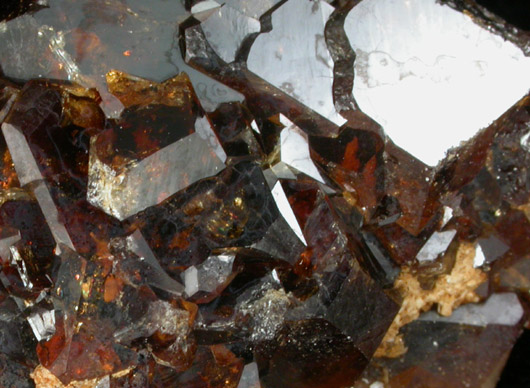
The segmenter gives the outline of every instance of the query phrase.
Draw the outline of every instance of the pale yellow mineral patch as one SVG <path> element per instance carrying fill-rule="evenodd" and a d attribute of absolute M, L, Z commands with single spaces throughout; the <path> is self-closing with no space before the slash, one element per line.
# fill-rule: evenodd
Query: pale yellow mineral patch
<path fill-rule="evenodd" d="M 90 379 L 91 380 L 73 381 L 68 384 L 69 385 L 64 385 L 56 376 L 47 369 L 41 365 L 38 365 L 35 369 L 30 376 L 34 380 L 36 388 L 96 388 L 98 384 L 103 379 L 109 377 Z M 131 368 L 118 372 L 112 375 L 114 377 L 119 377 L 125 375 L 129 373 Z"/>
<path fill-rule="evenodd" d="M 98 379 L 87 380 L 79 381 L 73 381 L 69 384 L 65 385 L 54 375 L 47 369 L 41 365 L 38 365 L 32 373 L 31 376 L 35 382 L 36 388 L 93 388 L 97 386 Z"/>
<path fill-rule="evenodd" d="M 517 209 L 523 211 L 528 219 L 530 220 L 530 202 L 527 203 L 519 206 L 518 205 Z"/>
<path fill-rule="evenodd" d="M 458 249 L 454 266 L 450 273 L 440 276 L 431 290 L 424 290 L 410 268 L 404 267 L 394 286 L 400 293 L 403 298 L 402 306 L 382 341 L 375 354 L 376 357 L 397 357 L 405 353 L 407 349 L 399 332 L 400 328 L 418 318 L 421 312 L 429 310 L 436 303 L 439 315 L 447 316 L 451 315 L 453 310 L 459 306 L 466 303 L 478 302 L 479 298 L 475 291 L 478 286 L 486 280 L 486 274 L 480 270 L 473 267 L 473 263 L 475 255 L 475 247 L 473 243 L 462 242 Z"/>

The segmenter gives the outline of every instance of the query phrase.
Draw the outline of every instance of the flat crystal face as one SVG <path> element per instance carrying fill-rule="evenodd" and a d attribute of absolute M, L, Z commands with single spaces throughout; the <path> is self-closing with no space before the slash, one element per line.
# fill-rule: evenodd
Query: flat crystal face
<path fill-rule="evenodd" d="M 382 125 L 388 135 L 401 147 L 428 165 L 434 166 L 443 158 L 447 150 L 470 138 L 478 131 L 488 126 L 528 92 L 530 81 L 530 59 L 512 43 L 474 23 L 471 17 L 454 10 L 433 0 L 400 0 L 390 1 L 364 0 L 348 14 L 344 27 L 349 40 L 356 54 L 354 96 L 361 109 Z"/>
<path fill-rule="evenodd" d="M 50 2 L 40 11 L 31 15 L 27 14 L 0 24 L 0 59 L 5 76 L 21 79 L 41 77 L 74 81 L 86 87 L 97 87 L 104 101 L 103 108 L 107 114 L 118 116 L 121 106 L 107 91 L 104 76 L 110 69 L 118 69 L 142 77 L 162 81 L 185 70 L 196 84 L 198 94 L 207 109 L 212 110 L 221 102 L 242 99 L 238 93 L 190 68 L 183 62 L 178 45 L 178 23 L 184 21 L 189 15 L 180 1 L 168 2 L 161 0 L 147 5 L 141 1 L 131 1 L 126 4 L 115 2 L 104 3 L 87 0 L 61 0 Z"/>
<path fill-rule="evenodd" d="M 530 109 L 528 60 L 530 33 L 510 25 L 471 0 L 446 2 L 422 1 L 223 0 L 123 1 L 24 0 L 0 9 L 0 387 L 41 388 L 119 388 L 142 387 L 281 388 L 494 387 L 511 350 L 528 322 L 530 282 Z"/>
<path fill-rule="evenodd" d="M 345 120 L 335 110 L 331 91 L 333 78 L 333 61 L 325 43 L 324 28 L 334 8 L 324 2 L 310 2 L 303 0 L 294 0 L 284 4 L 271 15 L 272 31 L 261 35 L 257 37 L 251 49 L 248 59 L 248 69 L 310 108 L 338 125 L 344 124 Z M 290 23 L 293 14 L 304 20 L 304 23 Z"/>

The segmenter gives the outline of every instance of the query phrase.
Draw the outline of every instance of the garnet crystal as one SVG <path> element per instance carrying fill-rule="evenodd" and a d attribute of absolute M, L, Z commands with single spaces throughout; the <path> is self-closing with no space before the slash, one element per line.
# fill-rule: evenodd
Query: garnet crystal
<path fill-rule="evenodd" d="M 352 388 L 399 387 L 495 387 L 513 345 L 528 323 L 530 280 L 530 156 L 529 33 L 516 29 L 471 0 L 436 3 L 432 1 L 246 1 L 154 1 L 148 5 L 133 1 L 22 1 L 0 12 L 0 157 L 0 387 Z M 437 42 L 438 33 L 421 24 L 425 16 L 461 43 Z M 405 17 L 379 31 L 377 22 L 403 12 Z M 461 131 L 459 140 L 440 132 L 453 126 Z M 421 152 L 402 137 L 413 132 Z M 431 128 L 445 141 L 429 142 Z M 439 147 L 432 155 L 423 151 L 436 142 Z M 482 42 L 493 44 L 487 57 Z M 440 90 L 455 99 L 443 102 Z"/>

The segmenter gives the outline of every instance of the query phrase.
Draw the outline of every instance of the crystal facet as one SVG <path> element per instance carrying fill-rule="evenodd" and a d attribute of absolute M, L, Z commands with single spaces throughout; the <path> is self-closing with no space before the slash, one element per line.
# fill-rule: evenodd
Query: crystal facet
<path fill-rule="evenodd" d="M 196 0 L 139 2 L 74 0 L 21 1 L 0 7 L 0 387 L 73 388 L 180 387 L 279 388 L 495 387 L 511 350 L 522 331 L 529 327 L 530 257 L 530 105 L 528 73 L 530 34 L 513 26 L 471 0 L 432 1 Z M 447 131 L 455 127 L 460 134 L 456 141 Z"/>

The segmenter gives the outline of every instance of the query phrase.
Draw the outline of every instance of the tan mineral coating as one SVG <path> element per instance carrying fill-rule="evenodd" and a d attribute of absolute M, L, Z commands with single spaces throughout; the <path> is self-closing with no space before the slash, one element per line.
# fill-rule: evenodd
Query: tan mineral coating
<path fill-rule="evenodd" d="M 403 298 L 403 302 L 397 315 L 376 352 L 374 357 L 387 357 L 392 358 L 399 357 L 407 351 L 402 336 L 399 332 L 400 328 L 418 318 L 421 312 L 430 310 L 432 306 L 436 303 L 438 313 L 443 316 L 450 316 L 453 310 L 462 304 L 478 302 L 480 297 L 474 292 L 478 286 L 487 279 L 487 275 L 480 270 L 473 267 L 475 252 L 475 244 L 467 242 L 462 242 L 457 251 L 455 263 L 451 273 L 440 276 L 431 290 L 426 290 L 422 288 L 418 280 L 409 267 L 404 267 L 394 286 L 400 293 Z"/>
<path fill-rule="evenodd" d="M 58 378 L 47 369 L 41 365 L 38 365 L 35 369 L 30 375 L 34 381 L 37 388 L 96 388 L 99 382 L 106 377 L 79 381 L 71 381 L 68 385 L 64 385 Z M 120 377 L 130 373 L 131 367 L 122 371 L 116 373 L 111 376 L 113 377 Z"/>

